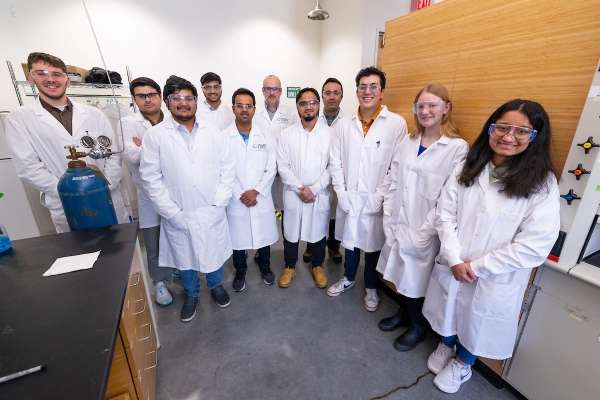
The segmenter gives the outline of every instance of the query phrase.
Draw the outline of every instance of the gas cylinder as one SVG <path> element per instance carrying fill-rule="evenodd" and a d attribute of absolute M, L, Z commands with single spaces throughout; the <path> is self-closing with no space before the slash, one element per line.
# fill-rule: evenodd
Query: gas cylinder
<path fill-rule="evenodd" d="M 66 171 L 59 181 L 58 186 L 58 191 L 70 229 L 74 231 L 96 229 L 117 224 L 117 219 L 110 192 L 108 182 L 102 173 L 87 166 L 85 162 L 77 159 L 83 155 L 70 148 L 70 160 Z"/>

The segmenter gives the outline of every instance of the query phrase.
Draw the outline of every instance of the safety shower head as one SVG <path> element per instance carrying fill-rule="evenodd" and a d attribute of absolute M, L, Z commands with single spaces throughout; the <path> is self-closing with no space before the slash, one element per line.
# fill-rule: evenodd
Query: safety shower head
<path fill-rule="evenodd" d="M 315 8 L 308 13 L 308 18 L 312 20 L 324 20 L 329 18 L 329 13 L 321 8 L 318 0 L 316 2 Z"/>

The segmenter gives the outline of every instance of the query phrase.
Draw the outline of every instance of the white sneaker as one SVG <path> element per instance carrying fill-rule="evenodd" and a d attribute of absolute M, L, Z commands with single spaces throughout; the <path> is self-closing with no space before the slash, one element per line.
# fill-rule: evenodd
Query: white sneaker
<path fill-rule="evenodd" d="M 155 300 L 158 305 L 163 306 L 167 306 L 174 302 L 171 294 L 163 281 L 159 281 L 154 285 L 155 293 Z"/>
<path fill-rule="evenodd" d="M 450 360 L 455 357 L 455 353 L 454 349 L 440 342 L 437 347 L 435 351 L 431 353 L 427 361 L 427 365 L 429 370 L 433 373 L 437 375 L 447 365 Z"/>
<path fill-rule="evenodd" d="M 452 358 L 433 380 L 434 385 L 443 392 L 448 393 L 456 393 L 462 384 L 470 379 L 472 375 L 471 366 L 463 363 L 455 358 Z"/>
<path fill-rule="evenodd" d="M 367 311 L 373 312 L 377 310 L 380 300 L 378 296 L 377 291 L 376 289 L 366 289 L 366 294 L 364 298 L 364 305 Z"/>
<path fill-rule="evenodd" d="M 334 297 L 337 296 L 353 287 L 355 283 L 354 281 L 349 281 L 344 275 L 344 277 L 332 285 L 327 289 L 327 293 L 330 297 Z"/>

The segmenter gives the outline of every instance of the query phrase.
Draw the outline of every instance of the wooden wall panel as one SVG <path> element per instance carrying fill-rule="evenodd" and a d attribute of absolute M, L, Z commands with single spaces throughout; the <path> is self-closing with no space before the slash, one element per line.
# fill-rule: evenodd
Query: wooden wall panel
<path fill-rule="evenodd" d="M 471 142 L 477 136 L 490 113 L 505 101 L 518 97 L 539 101 L 550 114 L 553 131 L 553 160 L 559 172 L 565 161 L 600 53 L 600 0 L 577 1 L 555 0 L 447 0 L 441 3 L 387 22 L 385 44 L 382 55 L 382 66 L 389 79 L 384 101 L 391 109 L 408 118 L 410 129 L 414 127 L 410 110 L 415 94 L 427 83 L 436 81 L 448 86 L 454 106 L 455 119 L 464 137 Z"/>

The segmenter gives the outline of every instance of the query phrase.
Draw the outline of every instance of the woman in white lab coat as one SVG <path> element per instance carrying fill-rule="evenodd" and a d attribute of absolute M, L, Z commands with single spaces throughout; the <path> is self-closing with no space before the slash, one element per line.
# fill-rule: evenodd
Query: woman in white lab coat
<path fill-rule="evenodd" d="M 495 359 L 506 359 L 512 355 L 516 337 L 519 314 L 531 271 L 543 263 L 558 236 L 559 226 L 559 191 L 550 158 L 550 129 L 549 118 L 541 105 L 532 101 L 517 99 L 503 104 L 489 117 L 464 162 L 455 169 L 444 188 L 437 205 L 435 223 L 441 245 L 427 290 L 423 312 L 434 330 L 442 336 L 442 341 L 428 359 L 428 368 L 437 375 L 433 382 L 443 392 L 454 393 L 471 377 L 471 368 L 477 356 Z"/>
<path fill-rule="evenodd" d="M 386 240 L 376 268 L 385 279 L 393 284 L 403 301 L 403 307 L 394 315 L 380 321 L 379 328 L 384 331 L 390 331 L 402 326 L 409 326 L 407 330 L 394 341 L 394 348 L 399 351 L 409 351 L 426 337 L 427 322 L 422 314 L 422 307 L 434 260 L 439 247 L 437 236 L 432 224 L 434 209 L 442 188 L 455 166 L 463 160 L 468 150 L 468 143 L 460 138 L 452 119 L 452 107 L 447 89 L 443 85 L 432 83 L 420 90 L 415 97 L 413 108 L 416 131 L 403 138 L 393 159 L 387 181 L 387 193 L 384 198 L 383 224 Z"/>

